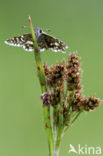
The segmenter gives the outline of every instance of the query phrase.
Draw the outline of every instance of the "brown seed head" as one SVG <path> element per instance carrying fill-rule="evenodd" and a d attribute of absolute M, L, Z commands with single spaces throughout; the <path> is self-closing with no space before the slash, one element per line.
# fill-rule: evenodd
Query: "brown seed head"
<path fill-rule="evenodd" d="M 82 92 L 75 92 L 74 98 L 73 98 L 71 106 L 72 107 L 72 111 L 79 111 L 83 108 L 84 104 L 84 98 L 82 98 L 81 93 Z M 72 92 L 70 92 L 67 98 L 68 105 L 69 103 L 70 105 L 71 101 Z"/>
<path fill-rule="evenodd" d="M 84 105 L 84 109 L 85 111 L 89 111 L 93 110 L 99 106 L 101 101 L 100 99 L 95 97 L 96 96 L 93 96 L 89 97 L 87 101 L 86 101 Z"/>
<path fill-rule="evenodd" d="M 73 53 L 71 54 L 70 54 L 68 58 L 67 73 L 67 89 L 70 91 L 75 90 L 73 89 L 80 90 L 81 89 L 80 74 L 81 74 L 80 63 L 78 56 L 74 53 Z"/>
<path fill-rule="evenodd" d="M 51 94 L 49 92 L 45 92 L 45 93 L 41 95 L 41 99 L 43 102 L 43 106 L 47 106 L 51 104 Z"/>
<path fill-rule="evenodd" d="M 44 66 L 44 70 L 45 72 L 47 85 L 51 87 L 60 86 L 62 85 L 64 81 L 65 71 L 65 66 L 62 64 L 55 64 L 57 65 L 52 65 L 48 70 L 48 68 L 45 64 Z"/>
<path fill-rule="evenodd" d="M 51 93 L 51 105 L 54 106 L 58 105 L 60 102 L 60 88 L 58 87 L 55 88 L 54 87 Z"/>

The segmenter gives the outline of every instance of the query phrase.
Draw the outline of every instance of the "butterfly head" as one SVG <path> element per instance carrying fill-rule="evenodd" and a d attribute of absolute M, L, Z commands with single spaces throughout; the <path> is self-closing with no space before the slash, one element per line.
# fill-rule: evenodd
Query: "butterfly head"
<path fill-rule="evenodd" d="M 42 29 L 41 30 L 38 26 L 36 29 L 35 27 L 35 33 L 37 38 L 38 40 L 38 38 L 42 33 L 43 32 Z"/>

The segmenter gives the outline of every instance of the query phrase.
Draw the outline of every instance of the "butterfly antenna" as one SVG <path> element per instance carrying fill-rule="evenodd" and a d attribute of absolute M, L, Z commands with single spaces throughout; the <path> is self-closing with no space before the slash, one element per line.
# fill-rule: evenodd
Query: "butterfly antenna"
<path fill-rule="evenodd" d="M 23 25 L 23 26 L 20 27 L 22 28 L 31 28 L 28 26 Z"/>
<path fill-rule="evenodd" d="M 51 30 L 47 28 L 46 30 L 47 32 L 51 32 Z"/>

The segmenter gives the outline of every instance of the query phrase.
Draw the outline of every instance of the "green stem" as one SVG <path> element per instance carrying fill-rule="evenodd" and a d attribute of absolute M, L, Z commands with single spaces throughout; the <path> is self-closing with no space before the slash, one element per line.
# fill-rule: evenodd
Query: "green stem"
<path fill-rule="evenodd" d="M 55 148 L 55 155 L 53 156 L 59 156 L 59 153 L 61 141 L 63 131 L 63 127 L 59 128 L 61 129 L 58 129 L 56 141 Z"/>
<path fill-rule="evenodd" d="M 29 20 L 31 32 L 32 33 L 32 37 L 34 44 L 33 43 L 34 49 L 34 53 L 35 59 L 37 70 L 38 75 L 39 79 L 39 80 L 41 87 L 42 94 L 46 92 L 47 92 L 47 88 L 46 84 L 45 75 L 42 62 L 41 59 L 39 50 L 38 45 L 37 43 L 35 34 L 34 29 L 32 25 L 32 22 L 30 16 L 28 18 Z M 49 156 L 53 156 L 54 154 L 54 149 L 53 136 L 51 124 L 50 115 L 50 106 L 48 105 L 49 106 L 45 106 L 43 107 L 43 111 L 45 126 L 48 138 L 49 150 Z"/>
<path fill-rule="evenodd" d="M 61 144 L 61 138 L 63 127 L 63 109 L 62 94 L 62 86 L 60 89 L 60 103 L 56 108 L 56 113 L 55 111 L 56 119 L 58 122 L 56 126 L 56 133 L 54 134 L 56 134 L 54 138 L 55 138 L 54 141 L 55 139 L 54 144 L 54 156 L 59 156 L 60 142 Z"/>
<path fill-rule="evenodd" d="M 56 107 L 53 107 L 53 130 L 55 131 L 57 129 L 58 123 L 58 106 L 54 106 Z"/>
<path fill-rule="evenodd" d="M 83 112 L 84 108 L 78 112 L 75 113 L 75 116 L 72 112 L 71 114 L 71 118 L 73 118 L 70 124 L 70 126 L 64 126 L 63 134 L 66 130 L 67 131 L 68 128 L 71 127 L 71 126 L 77 119 L 82 112 Z"/>
<path fill-rule="evenodd" d="M 63 107 L 62 96 L 63 98 L 62 93 L 62 88 L 60 88 L 60 104 L 58 105 L 59 117 L 59 122 L 58 126 L 60 129 L 63 125 Z"/>
<path fill-rule="evenodd" d="M 67 126 L 68 127 L 71 117 L 71 113 L 73 112 L 70 112 L 71 107 L 75 93 L 75 88 L 72 92 L 72 93 L 69 105 L 67 110 L 67 114 L 64 121 L 64 127 Z"/>
<path fill-rule="evenodd" d="M 82 112 L 83 112 L 84 108 L 82 109 L 78 112 L 77 113 L 71 122 L 71 126 L 73 124 Z"/>
<path fill-rule="evenodd" d="M 67 114 L 70 113 L 70 109 L 72 104 L 75 93 L 75 88 L 72 92 L 72 94 L 71 98 L 67 112 Z"/>
<path fill-rule="evenodd" d="M 39 50 L 36 38 L 33 26 L 32 25 L 31 19 L 29 15 L 30 30 L 31 28 L 32 38 L 34 43 L 33 47 L 34 45 L 34 54 L 36 63 L 37 71 L 39 79 L 40 85 L 41 85 L 41 89 L 42 93 L 46 92 L 47 90 L 46 84 L 45 75 L 42 62 L 41 59 Z"/>

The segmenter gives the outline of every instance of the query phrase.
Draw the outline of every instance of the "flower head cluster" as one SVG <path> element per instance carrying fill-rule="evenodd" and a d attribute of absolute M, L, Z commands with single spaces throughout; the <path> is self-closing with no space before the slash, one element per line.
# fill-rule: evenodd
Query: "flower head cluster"
<path fill-rule="evenodd" d="M 81 81 L 80 77 L 81 71 L 80 66 L 80 62 L 78 58 L 78 54 L 77 56 L 74 52 L 73 54 L 69 55 L 68 59 L 67 70 L 67 89 L 70 91 L 75 90 L 73 89 L 80 90 L 81 88 L 81 84 L 80 79 Z"/>
<path fill-rule="evenodd" d="M 86 102 L 84 104 L 84 109 L 85 111 L 89 111 L 93 110 L 98 107 L 100 103 L 100 99 L 95 97 L 96 96 L 92 96 L 88 98 L 87 98 Z"/>
<path fill-rule="evenodd" d="M 83 97 L 81 94 L 81 92 L 75 92 L 74 99 L 73 97 L 71 108 L 72 106 L 72 111 L 79 111 L 83 109 L 85 111 L 91 111 L 98 107 L 100 103 L 100 99 L 95 97 L 96 96 L 92 96 L 88 98 L 89 97 Z M 67 102 L 70 103 L 71 98 L 71 94 L 69 94 L 69 96 L 67 98 Z"/>
<path fill-rule="evenodd" d="M 51 104 L 51 94 L 49 92 L 45 92 L 45 93 L 41 95 L 41 99 L 43 102 L 43 106 L 47 106 Z"/>
<path fill-rule="evenodd" d="M 63 84 L 65 75 L 65 66 L 63 63 L 61 64 L 52 65 L 50 68 L 46 67 L 48 66 L 44 64 L 44 68 L 46 79 L 47 85 L 50 87 L 61 86 Z"/>
<path fill-rule="evenodd" d="M 78 55 L 75 53 L 71 53 L 68 57 L 68 62 L 66 63 L 65 61 L 61 63 L 54 65 L 53 65 L 50 67 L 48 67 L 45 63 L 44 65 L 44 69 L 48 91 L 41 96 L 42 101 L 44 106 L 50 105 L 51 106 L 55 109 L 56 107 L 57 111 L 57 112 L 61 112 L 60 114 L 58 113 L 55 114 L 55 119 L 56 117 L 58 121 L 61 114 L 62 118 L 60 120 L 60 122 L 63 117 L 63 124 L 65 125 L 69 125 L 68 122 L 70 122 L 70 117 L 72 113 L 76 112 L 85 111 L 89 111 L 93 110 L 98 107 L 100 103 L 100 99 L 95 97 L 96 96 L 86 97 L 82 95 L 81 75 L 80 61 Z"/>
<path fill-rule="evenodd" d="M 55 87 L 54 90 L 53 88 L 51 92 L 45 92 L 45 93 L 41 95 L 41 99 L 42 99 L 44 107 L 45 106 L 50 105 L 54 106 L 54 107 L 60 103 L 60 91 L 59 87 Z"/>
<path fill-rule="evenodd" d="M 75 92 L 72 102 L 71 107 L 72 107 L 72 111 L 78 111 L 82 109 L 84 105 L 84 100 L 85 99 L 81 98 L 81 92 Z M 71 101 L 72 92 L 70 92 L 67 98 L 68 105 Z"/>

